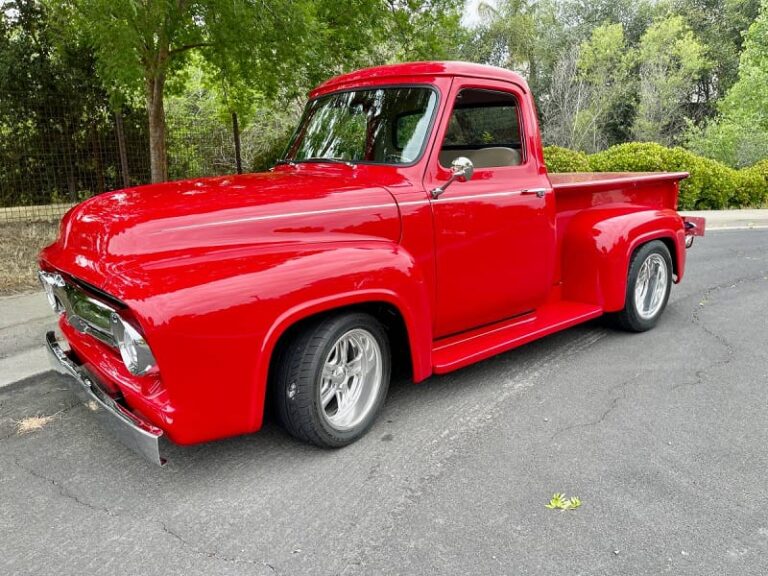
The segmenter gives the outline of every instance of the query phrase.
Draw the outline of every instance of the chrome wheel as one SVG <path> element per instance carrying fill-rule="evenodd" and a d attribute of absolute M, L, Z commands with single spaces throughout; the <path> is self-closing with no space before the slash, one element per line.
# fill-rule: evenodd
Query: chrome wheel
<path fill-rule="evenodd" d="M 652 318 L 658 313 L 664 304 L 668 286 L 668 270 L 666 260 L 659 253 L 652 253 L 645 259 L 638 272 L 634 290 L 634 301 L 637 314 L 645 320 Z"/>
<path fill-rule="evenodd" d="M 342 335 L 333 345 L 325 361 L 320 377 L 320 398 L 321 414 L 331 427 L 340 431 L 349 430 L 360 424 L 376 405 L 382 383 L 382 353 L 379 344 L 374 336 L 365 329 L 355 328 Z"/>

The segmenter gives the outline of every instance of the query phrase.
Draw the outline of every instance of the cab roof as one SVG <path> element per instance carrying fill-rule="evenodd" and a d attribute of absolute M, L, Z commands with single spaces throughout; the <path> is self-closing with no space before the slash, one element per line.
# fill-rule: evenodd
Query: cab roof
<path fill-rule="evenodd" d="M 511 82 L 527 89 L 527 82 L 518 74 L 506 69 L 492 66 L 456 61 L 425 61 L 377 66 L 358 70 L 329 79 L 310 92 L 310 97 L 359 84 L 363 85 L 372 80 L 378 80 L 397 77 L 409 77 L 459 76 Z"/>

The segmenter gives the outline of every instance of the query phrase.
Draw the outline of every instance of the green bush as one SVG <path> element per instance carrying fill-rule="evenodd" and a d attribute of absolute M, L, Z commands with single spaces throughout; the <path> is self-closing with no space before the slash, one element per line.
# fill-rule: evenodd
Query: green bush
<path fill-rule="evenodd" d="M 739 181 L 740 198 L 744 201 L 743 205 L 762 207 L 768 202 L 768 158 L 750 167 L 738 171 Z"/>
<path fill-rule="evenodd" d="M 586 172 L 590 171 L 589 157 L 584 153 L 557 146 L 549 146 L 544 148 L 544 153 L 545 161 L 548 171 L 553 172 Z"/>
<path fill-rule="evenodd" d="M 717 161 L 698 156 L 689 151 L 679 147 L 669 148 L 653 143 L 628 143 L 615 146 L 601 152 L 589 156 L 590 170 L 597 172 L 635 171 L 645 172 L 649 171 L 688 172 L 691 176 L 681 182 L 679 204 L 681 209 L 718 209 L 763 204 L 768 194 L 768 160 L 751 167 L 737 171 Z"/>

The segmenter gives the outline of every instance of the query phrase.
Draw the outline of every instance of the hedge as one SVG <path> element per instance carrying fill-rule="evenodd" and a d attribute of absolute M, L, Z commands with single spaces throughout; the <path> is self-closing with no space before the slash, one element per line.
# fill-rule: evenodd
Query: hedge
<path fill-rule="evenodd" d="M 544 148 L 545 161 L 549 172 L 589 172 L 590 168 L 589 157 L 585 153 L 556 146 L 550 146 Z"/>
<path fill-rule="evenodd" d="M 680 189 L 680 209 L 719 209 L 730 207 L 763 206 L 768 200 L 768 159 L 747 168 L 736 170 L 714 160 L 698 156 L 680 147 L 668 148 L 655 143 L 627 143 L 614 146 L 604 151 L 590 155 L 554 146 L 546 147 L 544 151 L 548 170 L 555 172 L 683 171 L 689 172 L 690 177 L 682 181 Z"/>

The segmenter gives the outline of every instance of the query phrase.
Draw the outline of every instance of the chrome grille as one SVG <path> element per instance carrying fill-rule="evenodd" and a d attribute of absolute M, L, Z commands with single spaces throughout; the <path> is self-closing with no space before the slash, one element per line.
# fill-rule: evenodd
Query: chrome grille
<path fill-rule="evenodd" d="M 70 325 L 79 332 L 91 335 L 113 348 L 117 346 L 111 330 L 111 315 L 117 310 L 112 306 L 88 293 L 78 286 L 64 280 L 61 275 L 54 273 L 40 272 L 41 282 L 51 290 L 58 304 L 55 309 L 65 315 Z"/>

